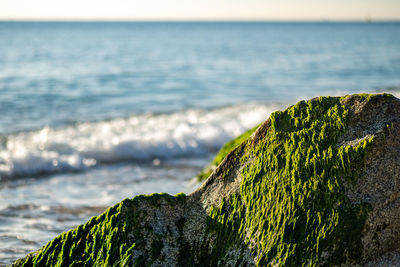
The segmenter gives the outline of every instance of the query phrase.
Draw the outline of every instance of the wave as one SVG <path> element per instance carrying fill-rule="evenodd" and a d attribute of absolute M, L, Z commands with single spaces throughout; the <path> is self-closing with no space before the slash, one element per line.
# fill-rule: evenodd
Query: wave
<path fill-rule="evenodd" d="M 278 110 L 282 106 L 278 104 L 270 104 L 248 103 L 211 110 L 192 109 L 166 114 L 147 114 L 115 119 L 107 121 L 81 123 L 60 129 L 46 127 L 39 130 L 15 133 L 0 138 L 0 179 L 5 179 L 13 177 L 26 177 L 57 172 L 82 171 L 101 164 L 116 163 L 123 161 L 152 161 L 157 162 L 174 158 L 184 157 L 205 156 L 216 151 L 226 142 L 266 119 L 272 111 Z"/>

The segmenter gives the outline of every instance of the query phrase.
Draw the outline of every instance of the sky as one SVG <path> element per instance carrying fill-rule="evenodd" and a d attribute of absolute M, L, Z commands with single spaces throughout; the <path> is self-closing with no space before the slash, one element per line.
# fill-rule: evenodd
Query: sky
<path fill-rule="evenodd" d="M 400 20 L 400 0 L 139 0 L 21 0 L 0 0 L 0 20 L 180 20 L 284 20 L 363 20 L 367 19 L 376 20 Z"/>

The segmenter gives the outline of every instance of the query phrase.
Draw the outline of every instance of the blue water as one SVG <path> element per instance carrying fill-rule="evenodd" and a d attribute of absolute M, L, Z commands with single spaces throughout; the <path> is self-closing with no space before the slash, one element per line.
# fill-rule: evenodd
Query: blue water
<path fill-rule="evenodd" d="M 367 91 L 376 88 L 398 87 L 400 83 L 400 23 L 80 23 L 37 23 L 1 22 L 0 30 L 0 133 L 9 133 L 17 131 L 40 128 L 44 126 L 58 127 L 79 121 L 95 121 L 150 112 L 169 112 L 192 107 L 207 108 L 246 102 L 252 100 L 272 102 L 279 101 L 293 101 L 300 97 L 331 94 L 338 91 L 349 92 Z"/>
<path fill-rule="evenodd" d="M 215 154 L 224 143 L 264 120 L 275 110 L 284 108 L 299 100 L 321 95 L 336 95 L 359 92 L 388 92 L 400 97 L 400 23 L 226 23 L 94 22 L 0 22 L 0 265 L 9 264 L 29 252 L 39 248 L 58 234 L 86 221 L 121 199 L 139 194 L 164 191 L 172 194 L 182 191 L 189 193 L 194 187 L 190 180 Z"/>

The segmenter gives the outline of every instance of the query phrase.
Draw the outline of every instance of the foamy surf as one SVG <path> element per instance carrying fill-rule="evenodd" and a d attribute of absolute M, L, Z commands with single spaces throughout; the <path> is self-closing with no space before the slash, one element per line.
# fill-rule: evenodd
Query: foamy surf
<path fill-rule="evenodd" d="M 46 127 L 37 131 L 22 132 L 2 137 L 0 156 L 0 175 L 2 179 L 20 176 L 33 176 L 57 172 L 82 171 L 104 163 L 115 163 L 123 161 L 158 161 L 182 157 L 204 156 L 219 149 L 224 143 L 266 119 L 271 112 L 281 107 L 277 104 L 272 105 L 253 103 L 248 103 L 211 110 L 191 109 L 165 114 L 147 114 L 97 122 L 85 122 L 59 129 Z"/>

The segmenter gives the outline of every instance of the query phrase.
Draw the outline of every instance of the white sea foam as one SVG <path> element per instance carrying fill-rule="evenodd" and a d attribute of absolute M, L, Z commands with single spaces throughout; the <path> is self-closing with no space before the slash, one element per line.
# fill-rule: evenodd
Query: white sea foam
<path fill-rule="evenodd" d="M 266 119 L 272 111 L 279 109 L 280 105 L 269 105 L 249 103 L 212 110 L 191 109 L 167 114 L 147 114 L 106 121 L 81 123 L 61 129 L 45 128 L 36 131 L 16 133 L 5 137 L 0 146 L 0 177 L 8 177 L 38 175 L 44 173 L 84 170 L 102 163 L 113 163 L 128 160 L 158 161 L 179 157 L 188 157 L 206 155 L 219 149 L 224 143 Z"/>

